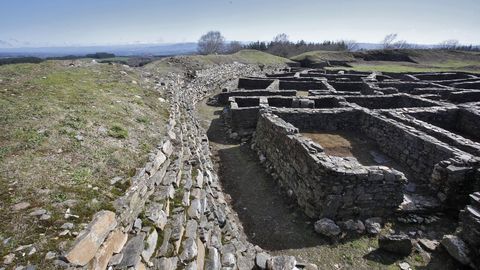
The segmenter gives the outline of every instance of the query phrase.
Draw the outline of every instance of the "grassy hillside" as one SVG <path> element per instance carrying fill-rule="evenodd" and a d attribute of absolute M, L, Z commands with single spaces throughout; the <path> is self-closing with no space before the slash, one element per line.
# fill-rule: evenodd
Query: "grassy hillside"
<path fill-rule="evenodd" d="M 355 59 L 352 53 L 348 52 L 340 51 L 311 51 L 313 52 L 308 52 L 292 57 L 291 60 L 297 61 L 299 62 L 304 60 L 307 59 L 314 62 L 332 61 L 355 61 Z"/>
<path fill-rule="evenodd" d="M 474 52 L 453 51 L 431 50 L 397 50 L 395 51 L 386 51 L 346 52 L 334 52 L 318 51 L 305 53 L 292 58 L 292 60 L 299 61 L 306 59 L 312 60 L 315 62 L 330 61 L 334 60 L 339 61 L 348 61 L 352 67 L 348 69 L 360 71 L 406 72 L 453 71 L 459 71 L 480 73 L 480 52 Z M 340 69 L 346 69 L 343 67 L 337 67 Z"/>
<path fill-rule="evenodd" d="M 285 65 L 289 63 L 295 63 L 294 61 L 267 53 L 255 50 L 243 50 L 236 53 L 228 55 L 202 55 L 180 56 L 165 58 L 148 64 L 145 68 L 149 71 L 153 69 L 157 72 L 168 72 L 175 71 L 179 72 L 183 71 L 186 66 L 190 69 L 201 69 L 207 66 L 212 65 L 226 64 L 236 62 L 247 64 L 268 65 Z"/>
<path fill-rule="evenodd" d="M 46 252 L 65 248 L 64 241 L 75 239 L 71 232 L 78 232 L 82 229 L 78 224 L 65 235 L 59 237 L 62 225 L 68 221 L 77 224 L 89 222 L 93 213 L 99 210 L 112 208 L 110 202 L 125 192 L 126 184 L 121 183 L 135 173 L 135 169 L 146 162 L 149 151 L 159 142 L 168 115 L 166 103 L 161 102 L 162 94 L 153 90 L 153 82 L 143 77 L 140 71 L 117 65 L 100 64 L 84 60 L 75 62 L 75 66 L 70 66 L 71 61 L 48 61 L 38 64 L 19 64 L 0 66 L 0 228 L 0 240 L 7 244 L 0 245 L 0 257 L 4 256 L 22 245 L 35 244 L 36 253 L 31 256 L 17 257 L 16 262 L 34 262 L 41 265 Z M 46 210 L 45 220 L 29 214 L 36 210 Z M 79 218 L 64 218 L 67 208 Z M 28 206 L 24 209 L 14 209 L 20 202 Z M 109 184 L 113 178 L 123 179 L 113 185 Z"/>

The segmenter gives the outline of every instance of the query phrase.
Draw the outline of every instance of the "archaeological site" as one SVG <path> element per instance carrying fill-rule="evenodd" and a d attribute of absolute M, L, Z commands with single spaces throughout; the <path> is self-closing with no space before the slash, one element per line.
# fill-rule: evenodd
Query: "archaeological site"
<path fill-rule="evenodd" d="M 480 30 L 480 0 L 329 1 L 325 0 L 194 0 L 172 1 L 93 0 L 71 1 L 5 0 L 1 2 L 0 29 L 0 270 L 480 270 Z"/>
<path fill-rule="evenodd" d="M 56 260 L 56 265 L 73 269 L 276 269 L 341 269 L 337 261 L 359 253 L 364 259 L 357 269 L 377 269 L 370 262 L 399 261 L 401 269 L 408 269 L 410 260 L 424 260 L 433 269 L 480 268 L 480 77 L 466 73 L 395 73 L 336 71 L 295 67 L 267 67 L 234 63 L 196 71 L 185 76 L 173 73 L 162 77 L 152 75 L 158 89 L 166 92 L 171 108 L 164 139 L 151 154 L 149 160 L 130 180 L 131 185 L 115 203 L 115 211 L 100 211 L 64 254 Z"/>

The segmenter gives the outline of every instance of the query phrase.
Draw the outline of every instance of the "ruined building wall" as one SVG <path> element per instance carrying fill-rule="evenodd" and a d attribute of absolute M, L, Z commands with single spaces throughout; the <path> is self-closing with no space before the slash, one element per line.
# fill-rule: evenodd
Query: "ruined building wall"
<path fill-rule="evenodd" d="M 461 109 L 460 112 L 460 118 L 457 124 L 457 129 L 460 130 L 469 136 L 475 138 L 473 139 L 480 143 L 480 113 L 477 111 L 466 109 Z"/>
<path fill-rule="evenodd" d="M 444 200 L 448 201 L 448 207 L 455 208 L 463 207 L 469 194 L 473 191 L 473 181 L 471 175 L 479 161 L 472 160 L 472 156 L 438 140 L 420 131 L 411 128 L 399 122 L 369 111 L 346 108 L 327 111 L 313 110 L 300 110 L 293 112 L 286 109 L 273 110 L 274 113 L 303 131 L 336 130 L 344 130 L 357 131 L 374 140 L 381 150 L 404 167 L 415 182 L 432 187 L 432 192 L 441 192 Z"/>
<path fill-rule="evenodd" d="M 400 163 L 410 169 L 413 174 L 412 176 L 428 184 L 435 164 L 443 160 L 453 157 L 454 155 L 453 151 L 445 145 L 438 145 L 439 142 L 423 133 L 407 129 L 406 126 L 393 120 L 377 115 L 363 114 L 361 118 L 361 131 L 376 142 L 383 152 L 386 153 Z"/>
<path fill-rule="evenodd" d="M 257 150 L 264 155 L 275 171 L 280 185 L 292 192 L 298 203 L 309 217 L 327 217 L 339 220 L 355 217 L 364 218 L 374 216 L 385 216 L 391 214 L 403 200 L 402 194 L 399 192 L 405 179 L 402 173 L 385 167 L 373 166 L 362 166 L 355 160 L 329 156 L 324 153 L 320 146 L 309 139 L 300 135 L 298 129 L 273 114 L 264 114 L 260 116 L 257 126 L 255 142 Z"/>

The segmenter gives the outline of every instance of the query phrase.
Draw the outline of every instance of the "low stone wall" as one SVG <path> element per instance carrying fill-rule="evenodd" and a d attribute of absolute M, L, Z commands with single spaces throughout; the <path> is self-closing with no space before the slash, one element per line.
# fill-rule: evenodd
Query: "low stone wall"
<path fill-rule="evenodd" d="M 457 72 L 455 73 L 421 73 L 413 74 L 414 77 L 419 80 L 434 81 L 449 80 L 462 79 L 466 79 L 471 78 L 471 75 L 465 73 Z"/>
<path fill-rule="evenodd" d="M 453 92 L 448 95 L 447 98 L 450 102 L 457 103 L 464 103 L 471 102 L 480 101 L 480 91 L 472 90 L 466 90 L 468 91 L 463 91 Z"/>
<path fill-rule="evenodd" d="M 350 82 L 334 81 L 330 81 L 332 82 L 328 82 L 336 91 L 345 92 L 362 92 L 362 89 L 366 88 L 370 88 L 369 87 L 366 83 L 360 81 Z"/>
<path fill-rule="evenodd" d="M 303 131 L 309 131 L 324 130 L 328 131 L 343 130 L 359 132 L 376 142 L 380 150 L 408 169 L 409 176 L 415 179 L 415 183 L 430 186 L 432 193 L 440 192 L 442 199 L 447 207 L 455 208 L 464 207 L 467 196 L 473 191 L 472 173 L 479 165 L 479 161 L 469 154 L 436 139 L 421 131 L 393 119 L 388 118 L 379 114 L 364 110 L 352 108 L 339 108 L 328 110 L 301 110 L 293 111 L 286 109 L 276 109 L 271 112 Z"/>
<path fill-rule="evenodd" d="M 435 86 L 440 87 L 442 87 L 441 86 L 426 82 L 402 82 L 398 81 L 400 82 L 378 82 L 376 85 L 381 88 L 387 88 L 391 87 L 396 88 L 399 92 L 411 94 L 412 93 L 418 88 L 427 88 Z"/>
<path fill-rule="evenodd" d="M 329 80 L 339 80 L 354 81 L 358 81 L 358 82 L 362 81 L 362 78 L 366 77 L 370 74 L 369 73 L 361 74 L 333 74 L 315 73 L 302 73 L 301 72 L 300 77 L 312 78 L 310 77 L 323 77 Z"/>
<path fill-rule="evenodd" d="M 287 77 L 291 77 L 295 76 L 296 72 L 284 72 L 282 73 L 266 74 L 264 75 L 268 78 L 278 78 Z"/>
<path fill-rule="evenodd" d="M 440 127 L 449 131 L 465 137 L 477 142 L 480 142 L 480 110 L 466 107 L 454 108 L 443 108 L 419 111 L 408 114 L 423 121 Z"/>
<path fill-rule="evenodd" d="M 286 90 L 293 89 L 303 91 L 319 89 L 322 90 L 328 90 L 328 88 L 324 82 L 320 81 L 287 81 L 281 80 L 279 83 L 279 89 L 281 90 L 285 89 Z"/>
<path fill-rule="evenodd" d="M 349 102 L 355 103 L 360 106 L 371 109 L 389 109 L 393 108 L 424 107 L 438 106 L 442 105 L 441 103 L 409 95 L 405 94 L 397 94 L 393 95 L 372 96 L 344 97 Z"/>
<path fill-rule="evenodd" d="M 300 135 L 298 129 L 277 116 L 267 113 L 260 116 L 257 126 L 255 140 L 255 147 L 269 162 L 278 176 L 279 184 L 293 193 L 298 203 L 309 217 L 326 217 L 339 220 L 357 217 L 362 218 L 373 216 L 386 216 L 392 214 L 404 198 L 400 191 L 406 179 L 402 173 L 385 167 L 375 166 L 363 166 L 354 159 L 347 159 L 325 155 L 320 145 Z"/>
<path fill-rule="evenodd" d="M 475 266 L 478 269 L 480 269 L 480 192 L 477 192 L 470 194 L 470 202 L 460 213 L 460 237 L 467 243 L 467 247 L 469 251 L 470 251 L 468 255 L 471 260 L 471 264 Z"/>
<path fill-rule="evenodd" d="M 480 110 L 476 110 L 469 108 L 463 108 L 461 109 L 460 110 L 460 118 L 457 124 L 457 129 L 460 130 L 466 134 L 471 138 L 477 142 L 480 142 Z"/>
<path fill-rule="evenodd" d="M 457 88 L 470 89 L 480 90 L 480 80 L 476 81 L 472 81 L 464 82 L 452 83 L 454 84 L 450 85 Z"/>
<path fill-rule="evenodd" d="M 401 111 L 391 111 L 386 113 L 387 116 L 392 118 L 407 125 L 411 126 L 439 140 L 457 148 L 473 155 L 480 156 L 480 143 L 476 143 L 457 134 L 451 132 L 442 128 L 423 121 L 417 119 L 409 115 L 402 109 Z M 436 107 L 431 110 L 443 112 L 446 109 Z"/>
<path fill-rule="evenodd" d="M 233 131 L 241 133 L 248 133 L 252 132 L 256 127 L 257 122 L 259 115 L 260 108 L 258 107 L 236 108 L 232 108 L 229 110 L 227 123 L 229 124 Z"/>
<path fill-rule="evenodd" d="M 238 96 L 296 96 L 297 91 L 295 90 L 246 90 L 242 91 L 238 90 L 233 91 L 223 92 L 217 95 L 218 104 L 225 105 L 228 103 L 228 99 L 231 97 Z"/>
<path fill-rule="evenodd" d="M 257 125 L 257 121 L 259 116 L 259 112 L 261 108 L 275 107 L 286 108 L 308 108 L 312 109 L 329 108 L 327 109 L 344 107 L 348 105 L 343 98 L 333 96 L 311 97 L 307 98 L 299 97 L 288 98 L 290 97 L 278 97 L 231 97 L 228 108 L 224 114 L 225 122 L 231 127 L 233 131 L 243 134 L 248 134 L 254 131 Z"/>
<path fill-rule="evenodd" d="M 394 120 L 378 115 L 373 115 L 373 117 L 362 117 L 361 131 L 377 142 L 383 152 L 387 153 L 397 161 L 409 169 L 412 177 L 415 177 L 417 182 L 429 186 L 434 194 L 435 192 L 446 208 L 459 209 L 465 205 L 467 197 L 473 190 L 473 173 L 480 164 L 478 159 L 471 155 L 436 139 L 421 131 L 412 128 Z"/>
<path fill-rule="evenodd" d="M 265 89 L 274 82 L 274 79 L 263 79 L 245 78 L 239 78 L 238 81 L 238 88 L 241 89 Z"/>

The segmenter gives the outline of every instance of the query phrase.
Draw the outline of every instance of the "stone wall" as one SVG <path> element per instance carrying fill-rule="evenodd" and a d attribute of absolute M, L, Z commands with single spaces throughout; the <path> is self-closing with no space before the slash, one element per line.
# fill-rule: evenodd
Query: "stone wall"
<path fill-rule="evenodd" d="M 262 79 L 244 78 L 239 78 L 238 83 L 238 88 L 241 89 L 265 89 L 274 82 L 274 79 Z"/>
<path fill-rule="evenodd" d="M 423 121 L 424 121 L 440 127 L 447 130 L 470 139 L 477 142 L 480 142 L 480 111 L 466 107 L 464 108 L 454 108 L 448 109 L 426 110 L 408 114 Z"/>
<path fill-rule="evenodd" d="M 158 90 L 165 90 L 168 94 L 170 107 L 170 117 L 165 140 L 158 145 L 145 166 L 137 170 L 126 193 L 116 203 L 117 212 L 99 211 L 85 231 L 81 232 L 73 246 L 64 256 L 70 265 L 62 262 L 66 267 L 82 267 L 92 269 L 106 269 L 108 264 L 114 269 L 229 269 L 251 269 L 256 267 L 255 260 L 257 253 L 261 253 L 264 259 L 268 261 L 270 257 L 259 248 L 248 242 L 241 226 L 226 201 L 211 159 L 208 140 L 195 114 L 194 106 L 197 102 L 235 77 L 259 73 L 258 67 L 236 64 L 219 66 L 197 72 L 197 77 L 189 81 L 177 74 L 170 74 L 159 79 L 165 86 L 158 85 Z"/>
<path fill-rule="evenodd" d="M 467 247 L 469 251 L 468 255 L 471 260 L 471 264 L 474 265 L 478 269 L 480 269 L 480 192 L 476 192 L 471 194 L 470 195 L 470 202 L 460 213 L 460 237 L 467 243 Z"/>
<path fill-rule="evenodd" d="M 470 89 L 480 90 L 480 80 L 476 81 L 472 81 L 464 82 L 453 83 L 452 86 L 457 88 Z"/>
<path fill-rule="evenodd" d="M 361 92 L 363 88 L 367 87 L 368 89 L 368 85 L 365 83 L 360 81 L 352 82 L 332 81 L 331 82 L 327 82 L 337 91 L 344 92 Z"/>
<path fill-rule="evenodd" d="M 218 104 L 225 105 L 228 103 L 228 99 L 231 97 L 236 96 L 295 96 L 297 92 L 296 90 L 247 90 L 239 91 L 241 90 L 237 90 L 233 91 L 223 92 L 217 95 Z"/>
<path fill-rule="evenodd" d="M 471 102 L 480 101 L 480 91 L 470 90 L 466 90 L 468 91 L 459 91 L 450 93 L 447 97 L 447 98 L 450 102 L 457 103 L 464 103 Z"/>
<path fill-rule="evenodd" d="M 459 120 L 456 126 L 456 128 L 465 134 L 473 140 L 477 142 L 480 142 L 480 110 L 475 110 L 468 108 L 461 108 L 460 111 Z"/>
<path fill-rule="evenodd" d="M 403 109 L 400 111 L 391 111 L 386 113 L 387 116 L 405 124 L 421 131 L 447 144 L 473 155 L 480 156 L 480 143 L 476 143 L 457 134 L 451 132 L 438 126 L 420 120 L 407 114 L 409 110 Z M 443 113 L 447 110 L 444 108 L 437 108 L 432 108 L 432 111 L 437 112 L 441 115 L 445 115 L 446 119 L 453 114 L 449 114 Z"/>
<path fill-rule="evenodd" d="M 230 99 L 229 106 L 224 114 L 224 119 L 234 132 L 237 132 L 243 134 L 249 134 L 256 128 L 259 115 L 260 108 L 274 107 L 285 108 L 309 108 L 313 109 L 326 108 L 339 108 L 347 106 L 343 98 L 333 96 L 311 97 L 308 98 L 296 97 L 291 98 L 287 97 L 274 96 L 276 97 L 231 97 Z"/>
<path fill-rule="evenodd" d="M 339 220 L 357 217 L 363 218 L 373 216 L 384 216 L 392 214 L 402 201 L 403 197 L 400 191 L 406 178 L 402 173 L 385 167 L 373 166 L 363 166 L 354 159 L 348 159 L 330 156 L 326 155 L 320 146 L 309 139 L 300 135 L 298 129 L 277 116 L 266 113 L 260 116 L 257 126 L 255 138 L 255 147 L 266 159 L 276 173 L 279 184 L 286 189 L 291 191 L 299 204 L 309 217 L 327 217 Z"/>
<path fill-rule="evenodd" d="M 454 72 L 456 73 L 421 73 L 413 74 L 413 78 L 414 77 L 419 80 L 434 81 L 446 80 L 465 79 L 471 78 L 471 75 L 470 75 L 466 73 L 458 72 Z"/>
<path fill-rule="evenodd" d="M 431 187 L 433 191 L 442 193 L 442 198 L 450 208 L 464 207 L 467 196 L 473 191 L 472 173 L 479 165 L 479 161 L 469 154 L 436 139 L 419 130 L 410 127 L 400 122 L 369 111 L 351 108 L 338 108 L 329 110 L 301 110 L 293 111 L 286 109 L 276 109 L 272 112 L 301 130 L 302 132 L 324 130 L 328 131 L 343 130 L 358 132 L 375 141 L 381 151 L 385 153 L 407 169 L 409 176 L 414 178 L 416 183 Z"/>
<path fill-rule="evenodd" d="M 424 107 L 439 106 L 443 104 L 437 102 L 405 94 L 396 94 L 394 95 L 370 96 L 362 96 L 344 97 L 349 102 L 355 103 L 363 107 L 371 109 L 383 109 L 413 107 Z"/>
<path fill-rule="evenodd" d="M 312 82 L 306 81 L 287 81 L 281 80 L 279 84 L 279 89 L 282 90 L 282 89 L 287 90 L 291 89 L 307 91 L 308 90 L 313 90 L 317 89 L 324 90 L 328 90 L 328 88 L 324 82 L 320 81 L 310 81 Z"/>

